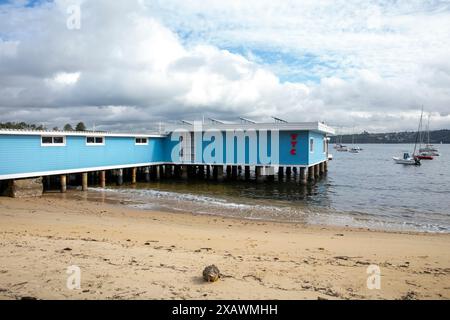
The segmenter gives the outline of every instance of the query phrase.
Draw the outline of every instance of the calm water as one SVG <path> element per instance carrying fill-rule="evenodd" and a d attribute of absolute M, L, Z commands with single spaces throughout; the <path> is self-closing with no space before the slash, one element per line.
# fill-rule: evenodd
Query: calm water
<path fill-rule="evenodd" d="M 167 181 L 155 183 L 139 184 L 135 187 L 110 188 L 100 196 L 121 199 L 132 206 L 147 209 L 180 210 L 206 214 L 232 216 L 253 219 L 291 221 L 315 224 L 366 227 L 379 229 L 442 232 L 450 232 L 450 145 L 438 145 L 441 155 L 430 161 L 422 161 L 421 167 L 398 165 L 393 162 L 392 156 L 401 156 L 403 151 L 411 151 L 411 145 L 369 145 L 360 145 L 364 150 L 358 154 L 332 151 L 335 159 L 330 162 L 328 175 L 312 187 L 303 187 L 292 181 L 258 183 L 241 181 L 219 183 L 200 181 Z"/>

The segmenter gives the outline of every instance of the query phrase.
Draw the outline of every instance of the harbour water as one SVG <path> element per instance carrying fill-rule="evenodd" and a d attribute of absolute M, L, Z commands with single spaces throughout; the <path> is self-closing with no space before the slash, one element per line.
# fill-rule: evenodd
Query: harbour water
<path fill-rule="evenodd" d="M 406 166 L 393 163 L 392 156 L 401 156 L 403 151 L 411 151 L 411 145 L 368 144 L 359 146 L 365 149 L 357 154 L 332 151 L 334 158 L 329 164 L 328 175 L 312 186 L 304 187 L 293 181 L 278 181 L 259 183 L 252 181 L 225 182 L 164 180 L 160 182 L 139 183 L 135 186 L 109 187 L 104 191 L 97 190 L 102 197 L 117 199 L 128 205 L 143 209 L 152 209 L 172 211 L 186 211 L 199 214 L 221 215 L 240 218 L 298 222 L 310 224 L 318 224 L 359 227 L 387 230 L 435 232 L 450 232 L 450 145 L 437 145 L 442 155 L 430 161 L 422 160 L 422 166 Z"/>

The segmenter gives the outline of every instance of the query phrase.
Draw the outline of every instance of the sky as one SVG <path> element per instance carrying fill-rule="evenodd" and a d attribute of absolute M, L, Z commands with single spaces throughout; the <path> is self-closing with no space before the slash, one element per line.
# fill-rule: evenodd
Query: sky
<path fill-rule="evenodd" d="M 323 121 L 343 132 L 416 130 L 422 105 L 427 113 L 431 113 L 431 129 L 450 129 L 450 1 L 432 0 L 335 0 L 279 0 L 220 0 L 57 0 L 53 1 L 37 0 L 0 0 L 0 121 L 23 121 L 52 127 L 82 121 L 91 129 L 121 131 L 152 130 L 160 122 L 203 119 L 209 117 L 232 121 L 241 116 L 259 121 L 271 121 L 271 115 L 290 121 Z"/>

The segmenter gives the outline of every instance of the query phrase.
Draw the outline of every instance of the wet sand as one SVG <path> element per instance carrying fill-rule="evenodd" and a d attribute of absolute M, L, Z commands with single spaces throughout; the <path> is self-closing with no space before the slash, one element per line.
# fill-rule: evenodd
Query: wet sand
<path fill-rule="evenodd" d="M 30 199 L 0 198 L 0 299 L 19 299 L 25 297 L 41 299 L 319 299 L 450 299 L 450 234 L 400 233 L 270 222 L 242 220 L 211 216 L 137 210 L 118 204 L 87 201 L 73 197 L 69 194 L 65 196 L 51 195 Z M 78 265 L 81 271 L 81 289 L 71 291 L 67 287 L 67 266 Z M 367 289 L 368 265 L 378 265 L 381 272 L 381 289 Z M 204 283 L 202 277 L 203 267 L 215 263 L 223 275 L 217 283 Z"/>

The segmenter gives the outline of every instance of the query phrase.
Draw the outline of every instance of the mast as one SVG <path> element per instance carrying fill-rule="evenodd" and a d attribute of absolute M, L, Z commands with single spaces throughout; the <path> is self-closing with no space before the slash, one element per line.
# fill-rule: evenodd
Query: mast
<path fill-rule="evenodd" d="M 419 139 L 420 129 L 422 124 L 423 112 L 423 105 L 422 108 L 421 113 L 418 129 L 416 135 L 415 143 L 414 147 L 413 156 L 414 157 L 416 152 L 418 139 Z"/>

